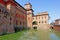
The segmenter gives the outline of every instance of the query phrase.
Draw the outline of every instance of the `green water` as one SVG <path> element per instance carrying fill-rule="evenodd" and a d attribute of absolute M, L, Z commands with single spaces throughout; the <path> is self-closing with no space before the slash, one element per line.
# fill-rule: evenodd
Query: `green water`
<path fill-rule="evenodd" d="M 23 35 L 18 39 L 21 40 L 60 40 L 60 38 L 53 32 L 49 30 L 36 30 L 38 31 L 33 30 L 29 30 L 29 31 L 23 33 Z"/>
<path fill-rule="evenodd" d="M 53 30 L 54 31 L 48 30 L 28 30 L 26 31 L 21 31 L 16 33 L 4 35 L 2 36 L 0 36 L 0 40 L 60 40 L 60 32 L 55 31 Z"/>

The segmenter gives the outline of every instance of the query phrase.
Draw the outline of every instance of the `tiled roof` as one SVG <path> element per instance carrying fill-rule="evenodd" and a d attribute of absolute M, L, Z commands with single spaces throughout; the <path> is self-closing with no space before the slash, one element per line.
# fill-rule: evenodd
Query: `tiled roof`
<path fill-rule="evenodd" d="M 55 21 L 60 21 L 60 19 L 56 19 Z"/>
<path fill-rule="evenodd" d="M 36 15 L 41 15 L 48 14 L 48 12 L 40 12 Z"/>
<path fill-rule="evenodd" d="M 27 10 L 17 2 L 14 0 L 14 2 L 25 10 Z"/>

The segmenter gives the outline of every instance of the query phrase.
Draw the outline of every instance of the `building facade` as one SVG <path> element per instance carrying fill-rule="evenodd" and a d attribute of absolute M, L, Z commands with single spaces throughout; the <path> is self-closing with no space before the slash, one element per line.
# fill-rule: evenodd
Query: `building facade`
<path fill-rule="evenodd" d="M 49 29 L 50 28 L 49 24 L 48 20 L 49 22 L 49 16 L 48 12 L 41 12 L 36 15 L 33 14 L 34 10 L 33 12 L 32 5 L 29 3 L 28 2 L 25 6 L 25 8 L 27 11 L 27 27 L 34 29 L 32 28 L 36 27 L 38 29 Z"/>
<path fill-rule="evenodd" d="M 49 15 L 48 12 L 42 12 L 38 13 L 38 14 L 33 16 L 33 27 L 37 27 L 39 29 L 48 29 L 49 27 L 49 21 L 48 23 L 49 19 Z M 35 21 L 35 25 L 34 23 Z"/>
<path fill-rule="evenodd" d="M 39 13 L 36 15 L 34 15 L 34 10 L 33 12 L 32 5 L 29 3 L 25 4 L 25 7 L 23 7 L 18 3 L 14 0 L 0 0 L 0 35 L 4 33 L 4 34 L 7 33 L 13 33 L 17 30 L 20 30 L 24 28 L 28 28 L 33 29 L 35 27 L 37 27 L 37 29 L 48 29 L 49 27 L 49 22 L 48 24 L 49 18 L 49 14 L 47 12 L 43 12 Z"/>
<path fill-rule="evenodd" d="M 31 29 L 32 29 L 33 24 L 32 26 L 33 15 L 33 11 L 34 12 L 32 8 L 32 5 L 30 3 L 26 3 L 28 4 L 25 4 L 25 8 L 27 11 L 27 27 Z"/>
<path fill-rule="evenodd" d="M 56 19 L 53 25 L 53 29 L 57 31 L 60 31 L 60 19 Z"/>
<path fill-rule="evenodd" d="M 27 26 L 27 14 L 25 13 L 27 13 L 25 9 L 18 3 L 14 0 L 0 0 L 0 36 L 1 34 L 10 33 L 14 33 L 16 29 L 17 31 L 19 28 L 19 30 L 23 28 L 26 28 Z"/>

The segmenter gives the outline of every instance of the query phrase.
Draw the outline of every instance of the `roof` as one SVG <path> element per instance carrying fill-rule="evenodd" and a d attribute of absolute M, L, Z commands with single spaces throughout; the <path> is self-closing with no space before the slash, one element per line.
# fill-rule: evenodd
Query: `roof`
<path fill-rule="evenodd" d="M 29 2 L 24 5 L 30 5 L 32 7 L 31 3 Z M 34 13 L 34 10 L 32 9 L 26 9 L 27 11 L 32 10 Z"/>
<path fill-rule="evenodd" d="M 30 2 L 29 2 L 24 5 L 31 5 L 32 6 Z"/>
<path fill-rule="evenodd" d="M 58 25 L 54 24 L 54 26 L 60 27 L 60 25 Z"/>
<path fill-rule="evenodd" d="M 60 19 L 56 19 L 55 21 L 60 21 Z"/>
<path fill-rule="evenodd" d="M 49 15 L 48 12 L 39 12 L 36 16 L 48 15 Z"/>
<path fill-rule="evenodd" d="M 48 14 L 48 12 L 40 12 L 36 15 L 39 15 Z"/>
<path fill-rule="evenodd" d="M 34 17 L 45 15 L 49 15 L 48 12 L 39 12 L 38 14 L 33 16 Z"/>
<path fill-rule="evenodd" d="M 17 2 L 14 0 L 13 0 L 15 3 L 21 7 L 26 11 L 26 9 Z"/>
<path fill-rule="evenodd" d="M 33 9 L 29 9 L 25 11 L 33 10 L 31 11 L 35 12 L 34 11 Z"/>

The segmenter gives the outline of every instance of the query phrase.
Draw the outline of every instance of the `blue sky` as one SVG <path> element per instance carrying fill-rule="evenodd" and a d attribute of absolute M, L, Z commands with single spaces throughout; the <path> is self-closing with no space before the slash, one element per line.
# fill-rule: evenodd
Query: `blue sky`
<path fill-rule="evenodd" d="M 32 5 L 33 11 L 34 9 L 34 14 L 37 14 L 39 12 L 43 12 L 47 11 L 49 14 L 50 18 L 49 23 L 50 23 L 55 20 L 55 19 L 60 18 L 60 0 L 15 0 L 24 7 L 24 5 L 28 2 L 30 2 Z"/>

